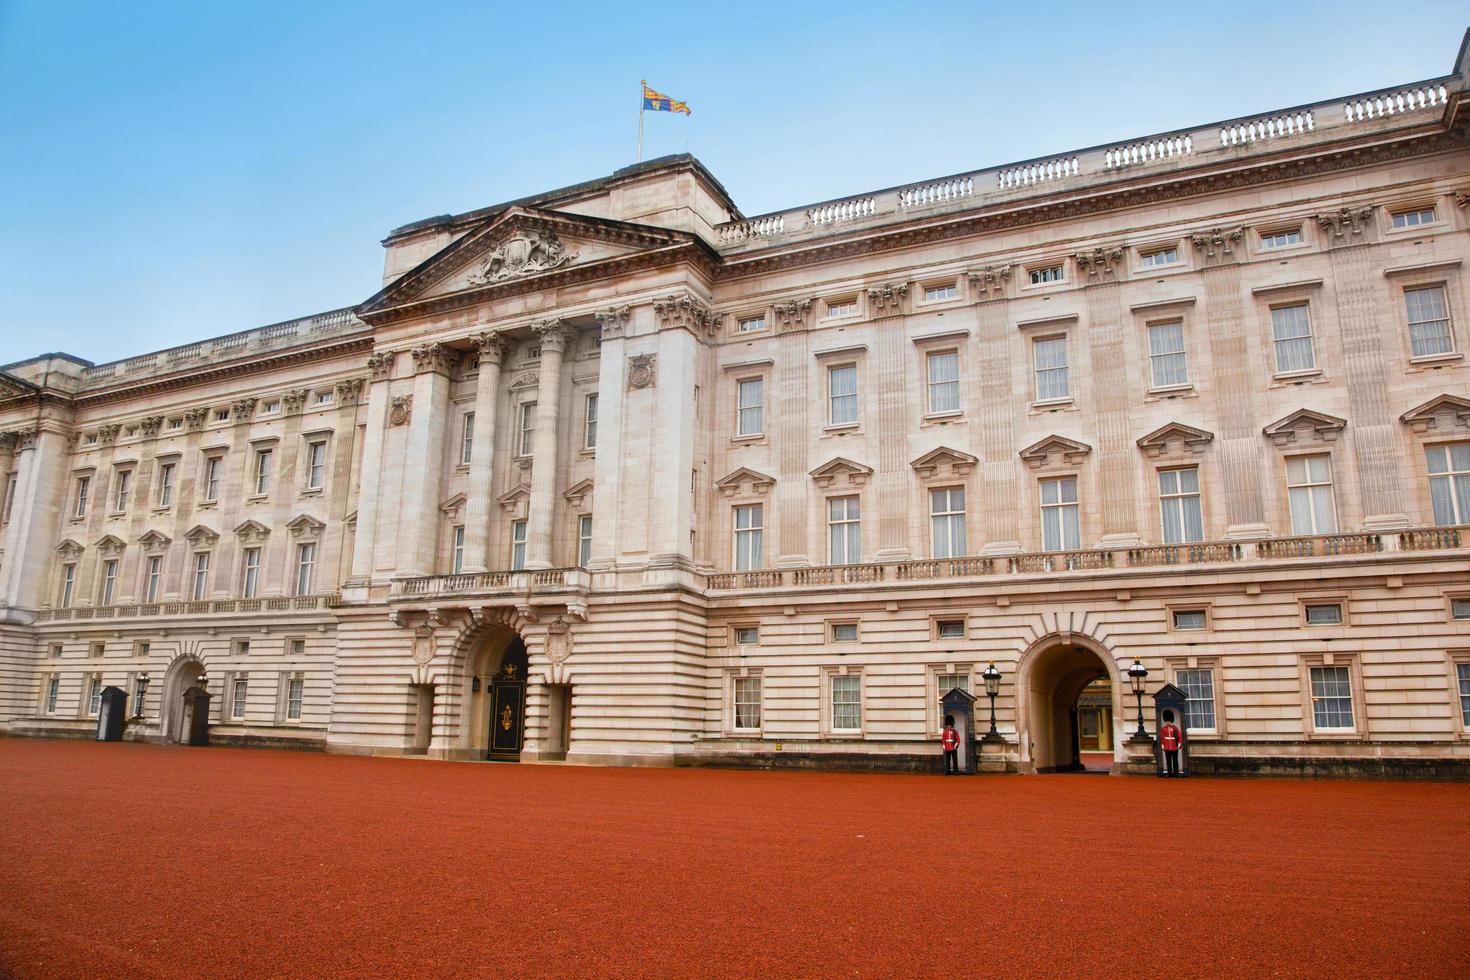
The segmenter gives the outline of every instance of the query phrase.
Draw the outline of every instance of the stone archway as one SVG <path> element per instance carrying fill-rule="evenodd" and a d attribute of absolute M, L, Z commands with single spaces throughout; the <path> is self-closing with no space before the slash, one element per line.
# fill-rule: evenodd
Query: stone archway
<path fill-rule="evenodd" d="M 196 656 L 185 654 L 176 658 L 170 665 L 165 673 L 163 693 L 161 704 L 161 720 L 163 737 L 166 742 L 180 742 L 184 703 L 184 692 L 198 684 L 200 679 L 206 675 L 205 665 Z"/>
<path fill-rule="evenodd" d="M 1120 678 L 1113 657 L 1096 640 L 1076 634 L 1046 636 L 1034 643 L 1022 658 L 1018 673 L 1018 724 L 1021 772 L 1066 772 L 1083 770 L 1078 704 L 1084 690 L 1099 680 L 1107 681 L 1112 703 L 1107 719 L 1112 728 L 1106 740 L 1112 750 L 1114 767 L 1123 761 L 1119 698 Z"/>
<path fill-rule="evenodd" d="M 507 622 L 482 622 L 464 631 L 456 642 L 447 670 L 437 679 L 431 708 L 434 730 L 429 753 L 433 757 L 465 760 L 489 758 L 492 747 L 492 723 L 499 723 L 504 719 L 491 716 L 508 706 L 512 709 L 511 725 L 515 736 L 513 752 L 503 736 L 495 758 L 516 759 L 524 736 L 524 719 L 527 659 L 524 639 L 515 626 Z M 519 699 L 511 702 L 509 695 L 519 693 Z M 518 692 L 507 685 L 519 685 Z"/>

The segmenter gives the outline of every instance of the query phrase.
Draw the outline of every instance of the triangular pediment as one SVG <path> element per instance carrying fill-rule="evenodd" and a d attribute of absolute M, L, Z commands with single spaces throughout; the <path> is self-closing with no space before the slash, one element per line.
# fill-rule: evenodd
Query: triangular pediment
<path fill-rule="evenodd" d="M 233 531 L 237 536 L 248 542 L 254 542 L 263 540 L 270 534 L 270 529 L 256 520 L 249 519 L 236 526 Z"/>
<path fill-rule="evenodd" d="M 66 539 L 58 545 L 56 550 L 58 555 L 66 559 L 73 559 L 81 555 L 84 550 L 83 546 L 78 542 L 72 539 Z"/>
<path fill-rule="evenodd" d="M 112 534 L 108 534 L 99 539 L 94 545 L 100 554 L 107 555 L 116 554 L 122 551 L 126 546 L 124 541 Z"/>
<path fill-rule="evenodd" d="M 30 396 L 41 390 L 38 387 L 22 379 L 13 376 L 4 372 L 0 372 L 0 402 L 16 398 Z"/>
<path fill-rule="evenodd" d="M 751 468 L 741 466 L 714 483 L 715 488 L 727 496 L 733 496 L 743 491 L 758 494 L 765 494 L 774 484 L 776 479 Z"/>
<path fill-rule="evenodd" d="M 165 550 L 172 541 L 168 536 L 157 530 L 149 530 L 138 538 L 138 542 L 148 552 Z"/>
<path fill-rule="evenodd" d="M 937 474 L 947 467 L 955 476 L 964 475 L 972 471 L 977 462 L 977 457 L 946 446 L 940 446 L 911 461 L 911 466 L 921 478 L 927 478 Z"/>
<path fill-rule="evenodd" d="M 1177 422 L 1170 422 L 1137 440 L 1137 445 L 1153 456 L 1159 456 L 1169 452 L 1187 451 L 1191 453 L 1201 453 L 1214 438 L 1213 433 Z"/>
<path fill-rule="evenodd" d="M 585 479 L 580 481 L 563 491 L 563 497 L 575 505 L 580 503 L 584 498 L 593 492 L 594 482 L 590 479 Z"/>
<path fill-rule="evenodd" d="M 528 506 L 530 494 L 530 486 L 526 484 L 519 484 L 497 497 L 497 503 L 508 513 L 514 514 L 519 513 L 524 514 L 523 507 Z"/>
<path fill-rule="evenodd" d="M 1019 451 L 1020 458 L 1033 468 L 1061 463 L 1076 464 L 1092 452 L 1090 445 L 1059 435 L 1053 434 Z"/>
<path fill-rule="evenodd" d="M 210 528 L 201 524 L 195 526 L 184 535 L 185 539 L 195 545 L 202 543 L 212 543 L 218 539 L 218 534 Z"/>
<path fill-rule="evenodd" d="M 1438 396 L 1412 409 L 1401 416 L 1401 421 L 1409 425 L 1416 431 L 1470 427 L 1470 399 L 1445 393 Z"/>
<path fill-rule="evenodd" d="M 325 523 L 308 514 L 301 514 L 285 525 L 292 535 L 298 537 L 316 537 L 325 527 Z"/>
<path fill-rule="evenodd" d="M 462 508 L 466 501 L 466 496 L 463 492 L 455 494 L 443 502 L 440 506 L 441 512 L 447 515 L 454 515 Z"/>
<path fill-rule="evenodd" d="M 863 485 L 873 472 L 872 468 L 843 457 L 836 457 L 811 471 L 809 475 L 817 482 L 818 486 L 825 488 L 844 481 L 852 485 L 859 486 Z"/>
<path fill-rule="evenodd" d="M 358 312 L 368 316 L 400 306 L 443 299 L 458 294 L 472 294 L 578 270 L 584 275 L 614 274 L 621 259 L 678 245 L 697 245 L 697 239 L 692 234 L 638 224 L 512 205 L 502 208 L 370 298 Z"/>
<path fill-rule="evenodd" d="M 1345 419 L 1308 409 L 1300 409 L 1263 428 L 1263 432 L 1278 446 L 1304 441 L 1333 442 L 1346 424 Z"/>

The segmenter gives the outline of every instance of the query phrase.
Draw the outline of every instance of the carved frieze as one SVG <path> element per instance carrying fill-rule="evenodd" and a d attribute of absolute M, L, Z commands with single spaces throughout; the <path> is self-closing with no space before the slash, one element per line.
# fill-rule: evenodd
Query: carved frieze
<path fill-rule="evenodd" d="M 630 358 L 628 377 L 628 388 L 634 390 L 638 390 L 650 388 L 656 386 L 656 374 L 657 354 L 639 354 Z"/>
<path fill-rule="evenodd" d="M 904 305 L 909 293 L 908 283 L 887 283 L 867 289 L 870 314 L 875 317 L 900 314 L 904 312 Z"/>
<path fill-rule="evenodd" d="M 1107 247 L 1097 247 L 1091 250 L 1078 253 L 1074 256 L 1080 270 L 1090 278 L 1096 278 L 1100 276 L 1115 276 L 1123 255 L 1123 249 L 1117 245 Z"/>
<path fill-rule="evenodd" d="M 412 394 L 392 396 L 389 412 L 389 423 L 393 426 L 403 426 L 410 421 L 412 409 Z"/>
<path fill-rule="evenodd" d="M 1330 233 L 1330 239 L 1340 244 L 1345 240 L 1361 237 L 1369 225 L 1373 211 L 1372 205 L 1353 208 L 1343 207 L 1337 211 L 1317 215 L 1318 225 Z"/>
<path fill-rule="evenodd" d="M 996 299 L 1004 295 L 1011 276 L 1012 268 L 1010 264 L 998 266 L 987 266 L 982 269 L 969 271 L 967 275 L 971 290 L 980 299 Z"/>
<path fill-rule="evenodd" d="M 655 302 L 654 307 L 655 314 L 664 328 L 679 328 L 686 329 L 697 335 L 712 333 L 714 328 L 714 318 L 708 306 L 688 292 L 669 296 Z"/>
<path fill-rule="evenodd" d="M 631 317 L 631 306 L 625 305 L 619 307 L 614 307 L 596 312 L 595 316 L 598 322 L 603 340 L 622 338 Z"/>
<path fill-rule="evenodd" d="M 410 353 L 414 363 L 414 374 L 430 373 L 450 374 L 458 358 L 458 353 L 442 344 L 430 343 L 413 348 Z"/>
<path fill-rule="evenodd" d="M 1243 242 L 1244 228 L 1231 229 L 1216 228 L 1207 232 L 1191 235 L 1190 240 L 1194 247 L 1207 258 L 1212 258 L 1218 255 L 1232 255 L 1235 246 Z"/>
<path fill-rule="evenodd" d="M 391 377 L 396 356 L 396 352 L 390 351 L 372 353 L 366 361 L 373 381 L 385 380 Z"/>
<path fill-rule="evenodd" d="M 469 279 L 470 284 L 484 285 L 522 276 L 553 270 L 568 264 L 577 257 L 576 253 L 568 252 L 558 237 L 551 231 L 533 228 L 516 228 L 483 259 L 479 268 Z"/>

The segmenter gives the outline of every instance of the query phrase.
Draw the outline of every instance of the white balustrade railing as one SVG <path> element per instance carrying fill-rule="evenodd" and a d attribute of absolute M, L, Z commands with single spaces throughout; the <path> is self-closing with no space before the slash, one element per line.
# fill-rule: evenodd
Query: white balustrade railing
<path fill-rule="evenodd" d="M 756 237 L 764 237 L 783 234 L 785 227 L 785 216 L 780 214 L 731 223 L 720 226 L 721 243 L 733 243 Z"/>
<path fill-rule="evenodd" d="M 1446 86 L 1440 84 L 1421 86 L 1405 90 L 1349 100 L 1344 106 L 1346 122 L 1354 122 L 1429 108 L 1438 108 L 1447 104 L 1448 92 Z"/>
<path fill-rule="evenodd" d="M 1315 123 L 1313 111 L 1308 109 L 1227 124 L 1220 128 L 1219 138 L 1221 146 L 1233 146 L 1258 142 L 1263 140 L 1300 135 L 1314 130 Z"/>
<path fill-rule="evenodd" d="M 820 225 L 843 221 L 853 220 L 875 214 L 875 200 L 871 197 L 863 197 L 817 206 L 806 210 L 808 224 Z"/>
<path fill-rule="evenodd" d="M 972 196 L 975 189 L 975 182 L 973 176 L 954 177 L 901 189 L 898 193 L 898 204 L 900 208 L 908 208 L 925 206 L 942 203 Z"/>
<path fill-rule="evenodd" d="M 1182 157 L 1192 154 L 1194 150 L 1192 137 L 1188 134 L 1150 139 L 1108 149 L 1104 155 L 1104 167 L 1111 169 Z"/>
<path fill-rule="evenodd" d="M 1080 171 L 1079 157 L 1075 156 L 1064 156 L 1049 160 L 1017 165 L 1001 169 L 997 174 L 997 186 L 1002 189 L 1009 189 L 1051 182 L 1078 175 Z"/>

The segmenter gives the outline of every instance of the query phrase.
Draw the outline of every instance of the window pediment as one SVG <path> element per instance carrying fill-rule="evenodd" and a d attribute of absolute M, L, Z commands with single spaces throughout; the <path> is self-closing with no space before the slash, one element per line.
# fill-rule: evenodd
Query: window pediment
<path fill-rule="evenodd" d="M 1081 442 L 1053 434 L 1019 451 L 1020 458 L 1032 468 L 1037 469 L 1050 465 L 1066 464 L 1073 465 L 1082 461 L 1092 452 L 1091 447 Z"/>
<path fill-rule="evenodd" d="M 96 542 L 95 546 L 99 553 L 105 556 L 114 556 L 120 554 L 125 548 L 125 542 L 114 535 L 109 534 L 100 539 Z"/>
<path fill-rule="evenodd" d="M 1307 409 L 1300 409 L 1263 428 L 1263 432 L 1278 447 L 1294 444 L 1328 443 L 1335 441 L 1346 424 L 1345 419 Z"/>
<path fill-rule="evenodd" d="M 84 547 L 79 543 L 71 539 L 65 539 L 56 549 L 58 555 L 64 559 L 76 559 L 83 553 Z"/>
<path fill-rule="evenodd" d="M 1416 432 L 1422 433 L 1432 430 L 1459 428 L 1470 428 L 1470 399 L 1445 393 L 1412 409 L 1401 416 L 1401 421 L 1408 425 Z"/>
<path fill-rule="evenodd" d="M 522 373 L 512 380 L 508 387 L 509 391 L 520 391 L 539 387 L 539 372 L 535 371 L 528 371 Z"/>
<path fill-rule="evenodd" d="M 183 536 L 194 546 L 204 544 L 212 544 L 218 540 L 218 534 L 210 528 L 201 524 L 194 527 Z"/>
<path fill-rule="evenodd" d="M 314 539 L 320 536 L 325 527 L 324 523 L 309 515 L 302 514 L 285 525 L 294 538 Z"/>
<path fill-rule="evenodd" d="M 148 555 L 158 554 L 167 549 L 172 540 L 168 536 L 156 530 L 150 530 L 139 537 L 138 541 Z"/>
<path fill-rule="evenodd" d="M 458 493 L 445 500 L 440 506 L 440 511 L 452 520 L 456 519 L 467 499 L 465 493 Z"/>
<path fill-rule="evenodd" d="M 943 474 L 962 476 L 969 474 L 978 462 L 977 457 L 949 447 L 941 446 L 911 461 L 911 466 L 921 479 L 928 479 Z"/>
<path fill-rule="evenodd" d="M 715 487 L 727 497 L 733 497 L 743 492 L 759 495 L 764 495 L 776 483 L 774 478 L 747 467 L 740 467 L 716 482 Z"/>
<path fill-rule="evenodd" d="M 271 530 L 264 525 L 254 520 L 246 520 L 232 530 L 239 538 L 248 543 L 255 543 L 265 540 Z"/>
<path fill-rule="evenodd" d="M 809 475 L 814 479 L 819 487 L 828 488 L 840 482 L 852 486 L 863 486 L 873 474 L 872 468 L 855 462 L 843 457 L 837 457 L 811 471 Z"/>
<path fill-rule="evenodd" d="M 518 484 L 517 486 L 497 498 L 497 502 L 507 513 L 514 513 L 524 502 L 528 502 L 530 494 L 530 487 L 525 484 Z"/>
<path fill-rule="evenodd" d="M 585 497 L 589 496 L 593 493 L 594 485 L 592 479 L 585 479 L 580 481 L 563 491 L 563 497 L 574 506 L 579 506 Z"/>
<path fill-rule="evenodd" d="M 1204 452 L 1214 438 L 1213 433 L 1177 422 L 1171 422 L 1137 440 L 1137 445 L 1144 450 L 1152 457 L 1185 452 L 1196 454 Z"/>

